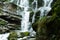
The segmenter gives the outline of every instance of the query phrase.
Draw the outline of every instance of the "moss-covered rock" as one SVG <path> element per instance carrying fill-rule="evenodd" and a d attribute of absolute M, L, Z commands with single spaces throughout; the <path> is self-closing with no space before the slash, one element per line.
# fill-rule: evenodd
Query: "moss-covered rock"
<path fill-rule="evenodd" d="M 12 3 L 9 3 L 7 8 L 12 12 L 15 12 L 17 9 L 17 5 Z"/>
<path fill-rule="evenodd" d="M 60 38 L 60 14 L 59 16 L 60 12 L 60 1 L 58 0 L 56 0 L 53 5 L 52 8 L 52 10 L 47 14 L 51 14 L 49 15 L 45 18 L 45 17 L 40 20 L 39 19 L 36 23 L 32 24 L 34 25 L 33 28 L 34 26 L 36 30 L 37 27 L 36 33 L 37 31 L 36 36 L 36 40 L 60 40 L 59 36 Z M 49 16 L 51 17 L 48 17 Z"/>
<path fill-rule="evenodd" d="M 47 29 L 46 25 L 47 17 L 44 17 L 38 21 L 37 24 L 37 28 L 38 26 L 36 36 L 36 40 L 40 40 L 38 39 L 42 40 L 46 40 L 46 29 Z M 39 36 L 38 37 L 38 35 L 39 35 Z"/>
<path fill-rule="evenodd" d="M 19 30 L 20 29 L 20 25 L 12 24 L 7 24 L 9 29 L 12 30 Z"/>
<path fill-rule="evenodd" d="M 3 20 L 0 20 L 0 27 L 2 25 L 3 26 L 7 25 L 7 22 Z"/>
<path fill-rule="evenodd" d="M 20 37 L 30 36 L 28 35 L 31 33 L 27 32 L 21 32 L 20 34 L 21 36 Z"/>
<path fill-rule="evenodd" d="M 17 40 L 17 33 L 15 32 L 11 32 L 8 38 L 8 40 Z"/>

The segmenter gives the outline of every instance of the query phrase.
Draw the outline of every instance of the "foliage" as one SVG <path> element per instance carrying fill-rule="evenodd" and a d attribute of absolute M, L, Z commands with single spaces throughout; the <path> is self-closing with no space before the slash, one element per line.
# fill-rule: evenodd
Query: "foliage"
<path fill-rule="evenodd" d="M 8 23 L 2 20 L 0 20 L 0 25 L 4 26 Z"/>
<path fill-rule="evenodd" d="M 28 32 L 22 32 L 20 33 L 21 37 L 28 36 L 29 36 L 30 33 Z"/>
<path fill-rule="evenodd" d="M 11 32 L 8 38 L 8 40 L 17 40 L 17 33 L 15 32 Z"/>
<path fill-rule="evenodd" d="M 34 30 L 37 32 L 36 35 L 36 40 L 60 40 L 59 36 L 60 38 L 60 1 L 58 0 L 56 0 L 54 4 L 52 6 L 52 10 L 48 13 L 51 14 L 47 16 L 42 18 L 42 19 L 39 20 L 35 23 L 33 25 Z M 48 17 L 49 16 L 51 17 Z"/>

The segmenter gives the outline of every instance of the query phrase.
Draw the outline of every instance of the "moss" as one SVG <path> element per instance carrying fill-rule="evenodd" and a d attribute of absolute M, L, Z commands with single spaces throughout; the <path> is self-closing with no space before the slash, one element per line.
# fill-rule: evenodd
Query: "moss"
<path fill-rule="evenodd" d="M 24 32 L 25 36 L 29 36 L 29 32 Z"/>
<path fill-rule="evenodd" d="M 28 32 L 22 32 L 20 33 L 21 37 L 28 36 L 29 36 L 30 33 Z"/>
<path fill-rule="evenodd" d="M 37 28 L 41 26 L 41 27 L 45 27 L 43 26 L 45 25 L 47 20 L 47 16 L 45 17 L 43 17 L 37 21 L 33 24 L 32 25 L 34 30 L 37 31 Z"/>
<path fill-rule="evenodd" d="M 59 36 L 60 37 L 60 32 L 59 32 L 60 31 L 60 0 L 57 0 L 55 1 L 54 5 L 52 5 L 52 9 L 49 14 L 51 14 L 51 16 L 50 19 L 47 22 L 46 26 L 47 26 L 47 34 L 49 39 L 48 40 L 51 39 L 51 40 L 60 40 Z M 55 35 L 55 36 L 54 35 Z M 54 36 L 54 37 L 53 36 Z M 53 37 L 53 38 L 52 37 Z"/>
<path fill-rule="evenodd" d="M 60 37 L 60 15 L 59 14 L 60 14 L 60 1 L 59 0 L 56 0 L 52 8 L 52 10 L 48 13 L 51 14 L 49 18 L 46 18 L 45 19 L 43 18 L 41 20 L 39 20 L 39 22 L 37 21 L 37 24 L 38 26 L 37 26 L 38 28 L 37 28 L 37 35 L 36 35 L 36 38 L 38 40 L 40 39 L 40 40 L 60 40 L 59 36 Z M 44 35 L 46 37 L 46 39 L 44 38 Z M 47 20 L 45 21 L 45 20 Z M 44 29 L 44 30 L 43 29 Z M 46 31 L 45 30 L 46 30 Z M 45 32 L 44 31 L 45 31 Z M 45 35 L 46 34 L 46 35 Z M 54 36 L 54 37 L 53 37 Z"/>
<path fill-rule="evenodd" d="M 10 32 L 10 34 L 8 38 L 8 40 L 17 40 L 17 33 L 15 32 Z"/>
<path fill-rule="evenodd" d="M 49 18 L 48 19 L 46 23 L 48 23 L 52 21 L 57 17 L 56 13 L 54 14 Z"/>
<path fill-rule="evenodd" d="M 36 36 L 36 40 L 40 40 L 38 39 L 45 40 L 46 38 L 46 29 L 47 29 L 46 25 L 47 17 L 42 17 L 39 21 L 38 19 L 37 26 L 38 27 L 36 33 L 37 31 Z"/>
<path fill-rule="evenodd" d="M 0 25 L 4 26 L 8 23 L 2 20 L 0 20 Z"/>

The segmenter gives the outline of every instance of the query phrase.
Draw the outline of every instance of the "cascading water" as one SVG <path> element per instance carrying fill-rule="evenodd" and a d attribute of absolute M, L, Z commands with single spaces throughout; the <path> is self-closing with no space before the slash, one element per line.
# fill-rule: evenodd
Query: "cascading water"
<path fill-rule="evenodd" d="M 20 3 L 19 7 L 20 6 L 23 10 L 24 7 L 24 9 L 22 13 L 23 15 L 22 16 L 21 27 L 21 32 L 30 32 L 30 35 L 32 35 L 33 30 L 31 26 L 29 25 L 31 25 L 29 21 L 30 13 L 31 12 L 27 10 L 29 10 L 29 1 L 27 0 L 23 1 L 25 0 L 21 0 Z M 30 29 L 29 30 L 29 28 L 30 28 Z"/>
<path fill-rule="evenodd" d="M 9 40 L 7 39 L 10 33 L 6 33 L 4 34 L 0 34 L 0 40 Z"/>
<path fill-rule="evenodd" d="M 21 7 L 21 9 L 23 9 L 23 11 L 20 11 L 21 14 L 22 14 L 22 21 L 21 21 L 21 32 L 30 32 L 32 34 L 31 32 L 33 32 L 33 30 L 32 27 L 30 26 L 29 17 L 30 17 L 30 11 L 28 11 L 29 10 L 29 0 L 17 0 L 17 3 L 16 3 L 18 6 Z M 44 5 L 41 7 L 40 8 L 37 8 L 39 6 L 37 4 L 38 1 L 37 0 L 35 0 L 32 2 L 32 9 L 34 13 L 33 18 L 32 18 L 32 23 L 34 23 L 35 20 L 35 15 L 36 15 L 37 10 L 41 11 L 41 13 L 40 13 L 40 19 L 41 17 L 46 16 L 51 9 L 51 4 L 53 2 L 53 0 L 43 0 L 44 1 Z M 0 35 L 0 40 L 7 40 L 7 37 L 9 36 L 9 34 L 3 34 L 3 35 Z M 11 0 L 10 2 L 15 1 L 15 0 Z M 29 27 L 30 27 L 30 30 L 29 30 Z M 20 14 L 18 13 L 19 16 Z M 3 35 L 5 35 L 4 37 Z M 6 37 L 5 37 L 6 36 Z M 20 39 L 19 39 L 20 40 Z"/>
<path fill-rule="evenodd" d="M 33 8 L 34 9 L 32 9 L 34 13 L 33 17 L 32 18 L 32 22 L 33 24 L 35 20 L 35 16 L 37 11 L 37 0 L 35 0 L 32 2 Z"/>
<path fill-rule="evenodd" d="M 28 11 L 29 5 L 29 4 L 28 0 L 23 1 L 25 0 L 21 0 L 20 3 L 20 7 L 23 8 L 24 8 L 24 10 L 22 14 L 24 14 L 22 16 L 21 27 L 21 31 L 26 32 L 28 32 L 29 24 L 29 18 L 30 12 Z"/>
<path fill-rule="evenodd" d="M 43 7 L 40 7 L 39 9 L 41 13 L 40 14 L 40 20 L 43 16 L 47 16 L 48 13 L 51 9 L 51 2 L 52 4 L 53 0 L 43 0 L 44 2 L 44 3 Z"/>

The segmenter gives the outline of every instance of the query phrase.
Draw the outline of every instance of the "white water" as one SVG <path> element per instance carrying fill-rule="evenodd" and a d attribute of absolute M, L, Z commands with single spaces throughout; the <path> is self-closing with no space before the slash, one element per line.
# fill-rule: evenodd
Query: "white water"
<path fill-rule="evenodd" d="M 33 29 L 31 28 L 30 29 L 29 31 L 29 27 L 31 27 L 30 24 L 29 19 L 30 15 L 29 17 L 30 14 L 30 11 L 28 11 L 29 9 L 29 1 L 27 0 L 17 0 L 17 5 L 19 6 L 24 10 L 20 13 L 24 15 L 22 15 L 21 27 L 21 31 L 24 32 L 29 32 L 30 30 L 31 34 L 30 35 L 34 33 Z M 38 4 L 37 6 L 37 0 L 35 0 L 32 2 L 32 6 L 35 2 L 36 4 L 34 8 L 32 8 L 32 9 L 34 13 L 34 14 L 32 18 L 32 23 L 34 23 L 35 19 L 35 17 L 37 10 L 41 11 L 40 16 L 40 18 L 44 16 L 45 15 L 46 17 L 48 13 L 51 9 L 51 4 L 53 0 L 42 0 L 44 1 L 44 5 L 42 7 L 38 8 L 37 9 Z M 0 40 L 7 40 L 7 38 L 9 35 L 9 33 L 5 34 L 0 34 Z M 14 0 L 9 1 L 12 2 Z M 19 15 L 20 15 L 20 14 L 19 13 Z M 19 40 L 20 40 L 20 39 L 19 38 Z"/>
<path fill-rule="evenodd" d="M 25 9 L 24 10 L 22 13 L 23 15 L 22 16 L 21 27 L 21 31 L 24 32 L 29 32 L 28 27 L 29 29 L 29 18 L 30 12 L 28 11 L 29 7 L 29 3 L 28 0 L 21 0 L 20 3 L 20 7 Z"/>
<path fill-rule="evenodd" d="M 54 1 L 52 0 L 42 0 L 44 1 L 44 5 L 41 7 L 39 9 L 41 13 L 40 14 L 40 20 L 43 16 L 47 16 L 48 13 L 51 9 L 51 3 Z"/>
<path fill-rule="evenodd" d="M 32 18 L 32 23 L 36 22 L 35 21 L 35 17 L 37 10 L 37 5 L 38 7 L 37 2 L 37 0 L 35 0 L 32 2 L 33 8 L 34 9 L 32 9 L 34 13 L 33 17 Z"/>
<path fill-rule="evenodd" d="M 9 40 L 7 39 L 10 33 L 5 33 L 7 34 L 0 34 L 0 40 Z"/>
<path fill-rule="evenodd" d="M 31 5 L 36 4 L 34 8 L 33 9 L 34 14 L 32 18 L 32 23 L 36 22 L 35 21 L 35 18 L 36 12 L 40 10 L 41 14 L 40 12 L 40 20 L 43 16 L 47 16 L 48 13 L 51 9 L 51 2 L 52 4 L 53 0 L 42 0 L 44 1 L 44 5 L 42 7 L 38 8 L 37 9 L 38 4 L 37 6 L 37 0 L 35 0 L 31 3 L 33 4 Z"/>

